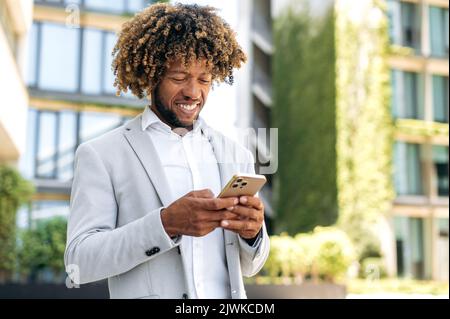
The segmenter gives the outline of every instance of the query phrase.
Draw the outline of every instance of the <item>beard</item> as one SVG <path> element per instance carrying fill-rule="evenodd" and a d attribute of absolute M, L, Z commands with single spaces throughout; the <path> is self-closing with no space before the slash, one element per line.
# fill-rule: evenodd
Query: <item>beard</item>
<path fill-rule="evenodd" d="M 154 102 L 155 100 L 155 107 L 159 114 L 163 119 L 163 121 L 173 128 L 187 128 L 185 129 L 192 127 L 193 123 L 189 124 L 183 124 L 178 118 L 174 112 L 164 105 L 159 96 L 158 89 L 157 87 L 154 92 L 155 97 Z M 197 114 L 197 118 L 194 120 L 197 120 L 198 116 Z"/>

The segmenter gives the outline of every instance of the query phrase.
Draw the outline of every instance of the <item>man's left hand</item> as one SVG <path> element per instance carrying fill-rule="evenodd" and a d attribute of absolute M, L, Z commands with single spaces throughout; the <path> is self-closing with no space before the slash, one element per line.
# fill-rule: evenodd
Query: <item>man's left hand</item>
<path fill-rule="evenodd" d="M 239 215 L 239 219 L 226 220 L 222 220 L 221 225 L 224 229 L 230 230 L 234 232 L 239 234 L 242 238 L 247 239 L 252 239 L 256 237 L 262 227 L 264 219 L 264 205 L 258 197 L 244 196 L 239 197 L 239 204 L 233 207 L 232 212 Z"/>

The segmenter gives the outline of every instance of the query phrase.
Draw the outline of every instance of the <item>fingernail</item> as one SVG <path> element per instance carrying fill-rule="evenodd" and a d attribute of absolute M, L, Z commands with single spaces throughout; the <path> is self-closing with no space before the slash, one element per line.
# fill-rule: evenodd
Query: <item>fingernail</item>
<path fill-rule="evenodd" d="M 229 222 L 225 220 L 224 219 L 221 223 L 221 224 L 223 227 L 227 227 L 229 224 Z"/>
<path fill-rule="evenodd" d="M 232 211 L 234 208 L 234 206 L 230 207 L 225 208 L 230 211 Z"/>
<path fill-rule="evenodd" d="M 237 197 L 236 199 L 235 197 L 234 202 L 235 205 L 239 203 L 239 199 Z"/>
<path fill-rule="evenodd" d="M 247 197 L 243 196 L 241 198 L 240 196 L 240 201 L 243 205 L 244 204 L 247 202 Z"/>

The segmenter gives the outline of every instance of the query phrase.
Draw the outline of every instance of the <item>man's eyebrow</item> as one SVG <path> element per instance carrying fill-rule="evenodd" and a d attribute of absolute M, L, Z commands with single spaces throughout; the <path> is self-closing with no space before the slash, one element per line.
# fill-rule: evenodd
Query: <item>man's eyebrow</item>
<path fill-rule="evenodd" d="M 182 74 L 189 75 L 189 72 L 186 71 L 181 69 L 176 69 L 174 70 L 170 70 L 169 69 L 168 74 Z M 211 75 L 211 73 L 206 72 L 199 74 L 202 76 L 206 75 L 207 76 Z"/>

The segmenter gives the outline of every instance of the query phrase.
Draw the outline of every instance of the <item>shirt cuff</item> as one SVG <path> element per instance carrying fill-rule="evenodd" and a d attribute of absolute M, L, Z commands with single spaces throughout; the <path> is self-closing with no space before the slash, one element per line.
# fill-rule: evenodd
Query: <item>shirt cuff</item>
<path fill-rule="evenodd" d="M 262 227 L 261 229 L 258 233 L 256 237 L 251 239 L 247 239 L 243 238 L 239 235 L 239 239 L 241 242 L 245 242 L 246 244 L 252 248 L 257 248 L 259 245 L 262 239 Z"/>

